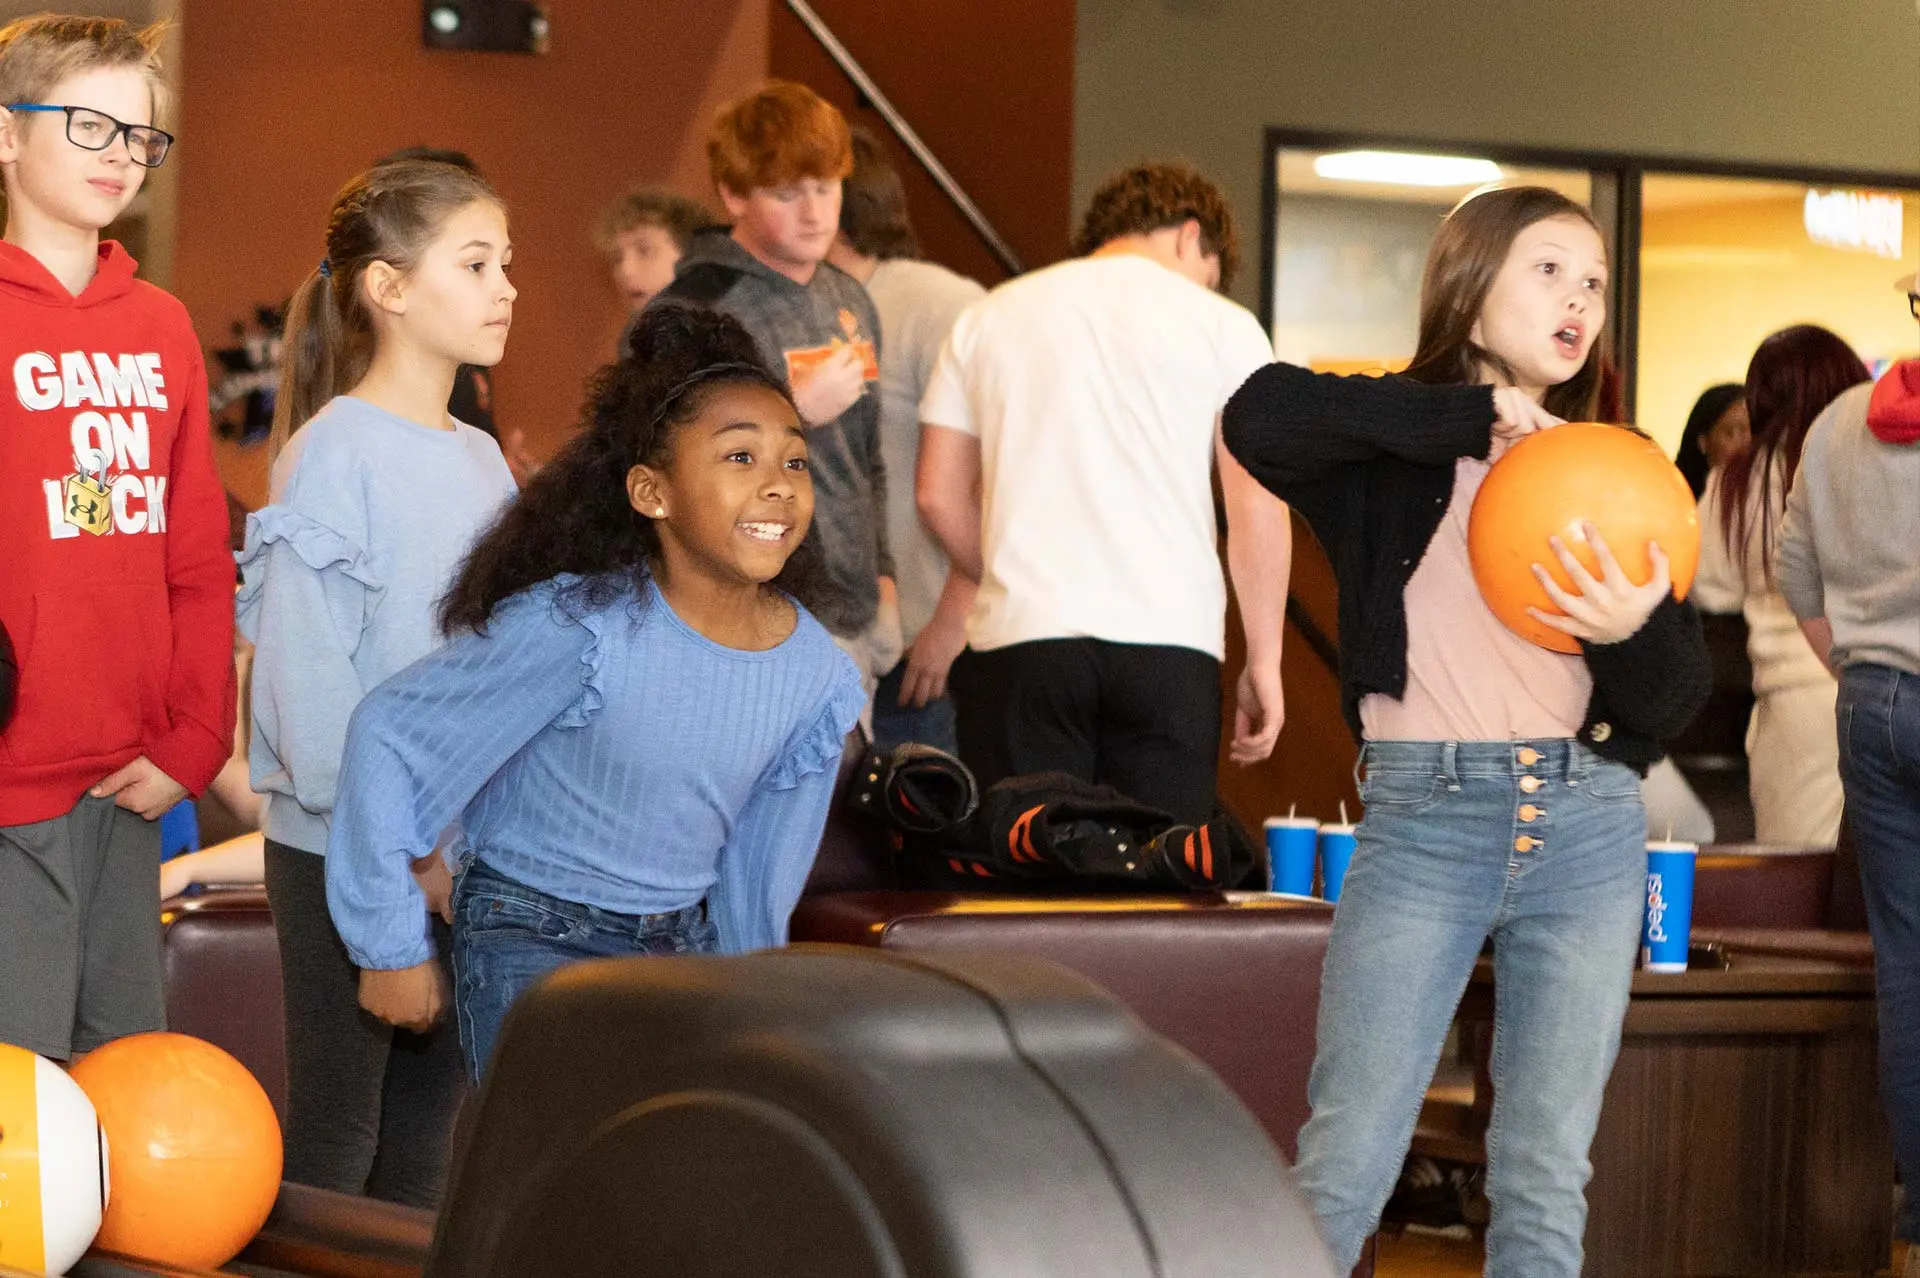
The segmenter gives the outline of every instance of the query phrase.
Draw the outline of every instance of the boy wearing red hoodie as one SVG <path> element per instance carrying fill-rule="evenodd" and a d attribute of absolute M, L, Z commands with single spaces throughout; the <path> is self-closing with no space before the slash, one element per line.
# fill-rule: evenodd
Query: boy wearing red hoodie
<path fill-rule="evenodd" d="M 135 262 L 99 232 L 125 210 L 173 140 L 153 125 L 159 78 L 154 35 L 117 20 L 41 15 L 0 28 L 0 174 L 7 218 L 0 248 L 0 627 L 10 636 L 18 666 L 12 718 L 0 735 L 0 1040 L 56 1058 L 78 1056 L 124 1034 L 164 1028 L 157 893 L 159 815 L 209 783 L 229 754 L 235 692 L 231 653 L 233 572 L 223 494 L 211 458 L 204 363 L 185 311 L 173 297 L 134 278 Z"/>

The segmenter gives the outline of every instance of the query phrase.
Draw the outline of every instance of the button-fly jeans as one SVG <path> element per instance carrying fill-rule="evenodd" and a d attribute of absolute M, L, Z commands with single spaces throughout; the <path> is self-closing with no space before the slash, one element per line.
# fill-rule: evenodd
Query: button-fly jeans
<path fill-rule="evenodd" d="M 1490 1204 L 1486 1273 L 1500 1278 L 1577 1278 L 1581 1270 L 1590 1148 L 1629 995 L 1646 889 L 1645 820 L 1637 774 L 1569 739 L 1507 742 L 1374 742 L 1363 749 L 1365 817 L 1336 912 L 1324 968 L 1316 1057 L 1310 1080 L 1311 1117 L 1301 1134 L 1298 1174 L 1342 1273 L 1353 1267 L 1396 1182 L 1449 1025 L 1487 937 L 1494 939 L 1496 1010 L 1491 1066 L 1495 1101 L 1487 1140 Z"/>

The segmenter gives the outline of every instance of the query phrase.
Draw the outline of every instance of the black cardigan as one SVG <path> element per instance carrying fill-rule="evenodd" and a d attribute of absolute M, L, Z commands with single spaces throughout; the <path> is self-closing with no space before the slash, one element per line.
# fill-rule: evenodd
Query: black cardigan
<path fill-rule="evenodd" d="M 1226 447 L 1257 480 L 1300 512 L 1329 554 L 1339 589 L 1340 671 L 1344 712 L 1357 737 L 1360 733 L 1359 700 L 1373 692 L 1399 699 L 1405 693 L 1407 636 L 1404 589 L 1443 519 L 1451 494 L 1456 459 L 1489 455 L 1495 418 L 1489 386 L 1431 386 L 1401 377 L 1340 377 L 1276 363 L 1254 373 L 1225 406 L 1223 422 Z M 1711 667 L 1695 608 L 1669 595 L 1635 634 L 1617 644 L 1581 646 L 1595 685 L 1578 738 L 1600 755 L 1644 771 L 1665 753 L 1659 742 L 1684 730 L 1703 706 L 1711 688 Z"/>

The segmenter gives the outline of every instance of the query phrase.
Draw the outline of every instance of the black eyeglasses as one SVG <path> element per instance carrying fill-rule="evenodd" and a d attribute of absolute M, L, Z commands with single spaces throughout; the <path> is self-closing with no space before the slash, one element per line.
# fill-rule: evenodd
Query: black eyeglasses
<path fill-rule="evenodd" d="M 8 110 L 35 113 L 63 112 L 66 116 L 66 132 L 68 141 L 83 149 L 96 152 L 108 150 L 117 138 L 125 136 L 130 157 L 144 167 L 153 168 L 163 164 L 175 139 L 171 134 L 155 127 L 124 123 L 100 111 L 82 107 L 27 103 L 9 105 Z"/>
<path fill-rule="evenodd" d="M 1920 320 L 1920 293 L 1909 292 L 1908 296 L 1911 315 L 1917 320 Z"/>

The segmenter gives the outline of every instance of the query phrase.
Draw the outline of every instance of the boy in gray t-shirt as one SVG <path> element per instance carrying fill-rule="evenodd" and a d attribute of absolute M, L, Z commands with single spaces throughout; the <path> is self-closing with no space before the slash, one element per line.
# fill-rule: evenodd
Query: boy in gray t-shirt
<path fill-rule="evenodd" d="M 853 129 L 853 170 L 844 183 L 839 234 L 827 260 L 864 285 L 877 311 L 885 345 L 880 358 L 879 444 L 889 478 L 884 517 L 894 564 L 904 656 L 879 682 L 873 708 L 874 741 L 882 748 L 914 741 L 956 753 L 953 709 L 945 693 L 945 672 L 965 642 L 966 599 L 945 599 L 948 559 L 920 519 L 914 496 L 920 437 L 919 404 L 942 345 L 960 312 L 986 292 L 979 284 L 934 263 L 918 260 L 920 247 L 911 224 L 900 179 L 877 140 L 863 129 Z"/>

